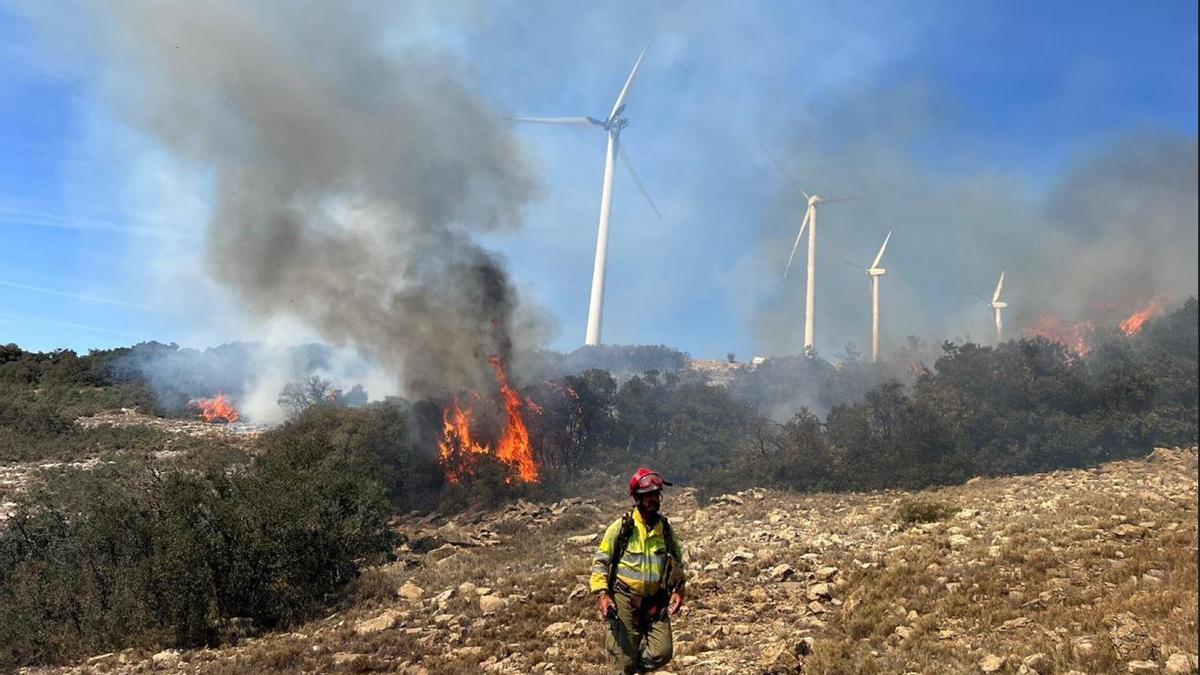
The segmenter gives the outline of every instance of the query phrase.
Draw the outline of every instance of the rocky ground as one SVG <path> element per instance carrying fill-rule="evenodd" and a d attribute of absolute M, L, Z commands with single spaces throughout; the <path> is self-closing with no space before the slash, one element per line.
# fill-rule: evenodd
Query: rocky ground
<path fill-rule="evenodd" d="M 702 507 L 688 489 L 668 493 L 664 509 L 671 518 L 691 566 L 690 603 L 675 621 L 676 655 L 668 673 L 1196 673 L 1197 609 L 1197 450 L 1159 450 L 1144 460 L 1111 463 L 1097 468 L 1009 478 L 975 479 L 963 485 L 914 493 L 800 495 L 757 490 L 719 497 Z M 135 650 L 99 655 L 65 672 L 223 672 L 592 673 L 606 672 L 602 627 L 585 587 L 590 558 L 601 530 L 622 508 L 615 489 L 611 499 L 566 499 L 554 504 L 519 503 L 491 513 L 400 518 L 395 526 L 407 537 L 394 563 L 367 571 L 354 595 L 328 616 L 286 632 L 253 636 L 253 626 L 234 626 L 249 636 L 226 648 L 152 654 Z"/>

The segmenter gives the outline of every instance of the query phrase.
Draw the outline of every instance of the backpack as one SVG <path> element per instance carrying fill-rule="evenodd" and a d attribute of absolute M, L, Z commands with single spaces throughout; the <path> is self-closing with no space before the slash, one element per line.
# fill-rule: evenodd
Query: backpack
<path fill-rule="evenodd" d="M 619 564 L 624 554 L 635 527 L 634 519 L 631 512 L 627 512 L 622 516 L 621 526 L 614 544 L 614 548 L 609 565 L 607 576 L 607 592 L 612 596 L 616 583 Z M 679 585 L 674 578 L 677 564 L 674 558 L 674 552 L 676 545 L 671 525 L 666 517 L 659 515 L 663 525 L 663 533 L 666 545 L 667 562 L 664 568 L 663 582 L 666 589 L 671 592 Z"/>

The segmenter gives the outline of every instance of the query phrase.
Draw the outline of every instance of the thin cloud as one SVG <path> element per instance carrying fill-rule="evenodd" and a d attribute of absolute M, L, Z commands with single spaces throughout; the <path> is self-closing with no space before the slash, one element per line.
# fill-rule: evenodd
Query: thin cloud
<path fill-rule="evenodd" d="M 13 321 L 29 322 L 30 321 L 77 329 L 123 336 L 133 338 L 137 340 L 145 340 L 143 336 L 125 331 L 110 329 L 104 327 L 68 321 L 10 313 L 6 312 L 0 312 L 0 320 L 5 319 Z"/>
<path fill-rule="evenodd" d="M 0 279 L 0 287 L 15 289 L 69 298 L 85 302 L 111 305 L 141 311 L 169 314 L 175 314 L 170 310 L 159 307 L 75 293 L 66 291 L 19 283 Z"/>
<path fill-rule="evenodd" d="M 200 241 L 200 237 L 164 229 L 139 226 L 118 225 L 107 221 L 69 217 L 45 211 L 7 207 L 0 207 L 0 224 L 15 227 L 36 227 L 103 234 L 107 233 L 157 237 L 170 239 Z"/>

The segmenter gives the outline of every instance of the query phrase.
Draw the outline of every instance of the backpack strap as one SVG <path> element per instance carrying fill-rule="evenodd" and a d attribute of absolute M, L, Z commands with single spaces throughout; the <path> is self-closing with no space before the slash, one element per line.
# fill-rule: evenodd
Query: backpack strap
<path fill-rule="evenodd" d="M 680 568 L 681 561 L 677 559 L 675 553 L 677 546 L 673 531 L 669 521 L 665 516 L 660 516 L 663 526 L 663 533 L 667 551 L 667 564 L 664 570 L 664 586 L 668 593 L 681 589 L 683 585 L 683 579 L 676 579 L 677 572 Z"/>
<path fill-rule="evenodd" d="M 615 541 L 609 565 L 607 576 L 607 592 L 611 596 L 614 591 L 620 561 L 625 552 L 634 528 L 634 520 L 630 511 L 622 515 L 621 526 Z"/>

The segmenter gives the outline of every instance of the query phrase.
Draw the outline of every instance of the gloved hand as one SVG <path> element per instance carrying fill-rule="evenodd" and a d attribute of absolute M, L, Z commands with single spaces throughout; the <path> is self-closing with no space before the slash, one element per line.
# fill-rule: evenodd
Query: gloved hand
<path fill-rule="evenodd" d="M 681 610 L 683 605 L 684 599 L 682 592 L 673 592 L 669 598 L 668 609 L 669 614 L 673 616 L 678 614 Z"/>
<path fill-rule="evenodd" d="M 599 613 L 601 620 L 606 620 L 616 618 L 617 614 L 617 607 L 611 596 L 606 592 L 600 593 L 598 604 L 599 606 Z"/>

